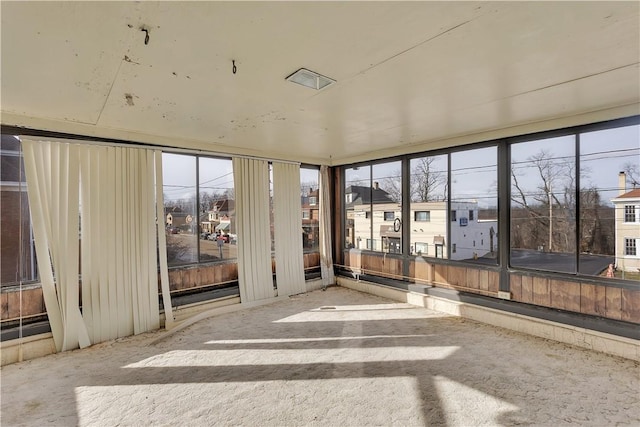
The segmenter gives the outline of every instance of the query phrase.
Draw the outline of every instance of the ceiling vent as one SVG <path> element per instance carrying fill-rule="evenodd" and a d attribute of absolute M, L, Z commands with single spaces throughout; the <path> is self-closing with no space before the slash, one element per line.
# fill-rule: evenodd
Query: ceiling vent
<path fill-rule="evenodd" d="M 299 69 L 287 77 L 286 78 L 287 81 L 293 82 L 312 89 L 319 90 L 331 85 L 335 83 L 336 81 L 330 78 L 321 75 L 317 73 L 304 68 Z"/>

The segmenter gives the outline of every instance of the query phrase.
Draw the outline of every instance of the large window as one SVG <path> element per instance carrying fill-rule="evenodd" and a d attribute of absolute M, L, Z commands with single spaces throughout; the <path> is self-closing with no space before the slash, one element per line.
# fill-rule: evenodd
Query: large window
<path fill-rule="evenodd" d="M 447 232 L 447 201 L 448 155 L 443 155 L 414 158 L 410 160 L 409 186 L 410 190 L 410 210 L 413 214 L 413 220 L 410 226 L 410 253 L 418 256 L 443 258 L 447 256 L 446 246 L 448 243 L 446 238 Z"/>
<path fill-rule="evenodd" d="M 349 168 L 345 172 L 345 238 L 344 242 L 347 249 L 351 248 L 364 249 L 367 243 L 371 238 L 371 225 L 370 221 L 371 199 L 371 166 Z"/>
<path fill-rule="evenodd" d="M 306 168 L 300 167 L 300 173 L 301 195 L 302 223 L 303 237 L 303 252 L 318 252 L 319 248 L 319 221 L 320 207 L 318 202 L 320 197 L 319 190 L 319 170 L 316 168 Z"/>
<path fill-rule="evenodd" d="M 576 176 L 575 135 L 517 143 L 511 146 L 511 265 L 521 267 L 572 273 L 576 271 L 576 258 L 575 254 L 576 242 Z"/>
<path fill-rule="evenodd" d="M 372 214 L 371 225 L 372 241 L 370 250 L 391 253 L 402 253 L 402 195 L 401 162 L 379 163 L 372 165 L 372 177 L 373 185 L 371 189 L 371 208 Z"/>
<path fill-rule="evenodd" d="M 235 226 L 235 209 L 233 172 L 231 160 L 205 157 L 199 157 L 199 219 L 198 224 L 199 228 L 200 244 L 199 260 L 203 262 L 233 259 L 237 258 L 237 236 Z"/>
<path fill-rule="evenodd" d="M 178 154 L 163 153 L 163 185 L 168 264 L 174 266 L 227 260 L 236 258 L 235 209 L 232 165 L 231 160 Z"/>
<path fill-rule="evenodd" d="M 0 211 L 1 269 L 1 282 L 3 286 L 33 281 L 37 279 L 36 259 L 31 226 L 25 174 L 20 141 L 16 136 L 3 134 L 1 139 L 0 152 Z"/>
<path fill-rule="evenodd" d="M 450 224 L 450 240 L 456 249 L 452 251 L 451 259 L 490 264 L 496 264 L 498 243 L 497 234 L 498 229 L 497 164 L 497 146 L 455 152 L 451 154 L 451 196 L 450 207 L 453 212 Z M 478 213 L 472 217 L 468 213 L 472 211 Z"/>
<path fill-rule="evenodd" d="M 410 237 L 403 271 L 411 271 L 415 256 L 446 258 L 467 262 L 551 272 L 605 277 L 611 264 L 617 279 L 640 280 L 640 259 L 637 250 L 640 239 L 640 128 L 635 119 L 620 119 L 619 124 L 603 123 L 544 133 L 537 137 L 518 137 L 436 152 L 404 156 L 391 162 L 377 161 L 345 169 L 346 219 L 345 246 L 377 251 L 402 253 L 402 234 Z M 502 228 L 508 228 L 501 236 L 499 217 L 503 212 Z M 499 259 L 500 243 L 508 256 Z M 405 175 L 401 172 L 401 163 L 406 168 Z M 510 160 L 498 164 L 498 159 Z"/>
<path fill-rule="evenodd" d="M 616 252 L 620 255 L 629 255 L 625 239 L 632 236 L 640 237 L 640 228 L 637 223 L 639 210 L 635 205 L 640 204 L 640 196 L 635 203 L 629 203 L 632 199 L 634 188 L 640 188 L 640 126 L 636 125 L 589 132 L 579 134 L 580 148 L 580 193 L 579 244 L 580 259 L 579 273 L 591 275 L 604 275 L 608 265 L 613 264 L 617 267 L 615 276 L 622 277 L 622 270 L 626 269 L 640 279 L 636 265 L 621 258 L 616 258 Z M 634 278 L 626 273 L 625 278 Z"/>
<path fill-rule="evenodd" d="M 197 156 L 163 153 L 163 184 L 165 220 L 167 239 L 167 256 L 169 266 L 194 263 L 198 263 L 198 234 L 197 183 Z"/>
<path fill-rule="evenodd" d="M 354 248 L 391 253 L 402 253 L 402 217 L 401 208 L 402 204 L 401 163 L 397 161 L 352 168 L 345 171 L 345 213 L 346 217 L 345 244 L 346 248 Z"/>

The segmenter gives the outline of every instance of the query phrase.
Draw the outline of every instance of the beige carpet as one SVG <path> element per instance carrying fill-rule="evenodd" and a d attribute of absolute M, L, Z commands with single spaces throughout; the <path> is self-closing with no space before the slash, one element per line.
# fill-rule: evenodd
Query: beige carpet
<path fill-rule="evenodd" d="M 500 425 L 587 426 L 640 425 L 640 369 L 635 362 L 496 328 L 341 288 L 334 287 L 260 307 L 209 318 L 163 338 L 163 332 L 152 333 L 12 365 L 1 368 L 1 426 L 146 425 L 209 426 L 217 425 L 272 426 L 448 425 L 453 426 Z"/>

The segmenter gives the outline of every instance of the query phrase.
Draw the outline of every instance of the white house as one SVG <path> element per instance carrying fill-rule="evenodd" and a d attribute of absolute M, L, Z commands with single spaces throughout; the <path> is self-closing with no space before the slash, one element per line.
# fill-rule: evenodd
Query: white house
<path fill-rule="evenodd" d="M 477 202 L 451 202 L 451 213 L 447 213 L 447 203 L 443 201 L 437 202 L 424 202 L 412 203 L 408 221 L 402 218 L 400 205 L 396 203 L 383 203 L 373 204 L 373 212 L 370 204 L 356 205 L 353 209 L 353 233 L 355 240 L 354 248 L 393 253 L 401 253 L 401 237 L 403 224 L 410 226 L 410 249 L 412 254 L 432 257 L 447 258 L 447 245 L 451 245 L 451 259 L 457 260 L 479 258 L 497 253 L 497 220 L 479 220 Z M 447 232 L 447 221 L 451 221 L 450 228 L 451 236 Z"/>
<path fill-rule="evenodd" d="M 611 200 L 615 207 L 615 246 L 616 268 L 630 272 L 636 272 L 640 271 L 640 189 L 634 189 L 630 191 L 626 191 L 626 176 L 624 172 L 620 172 L 619 177 L 619 196 Z"/>

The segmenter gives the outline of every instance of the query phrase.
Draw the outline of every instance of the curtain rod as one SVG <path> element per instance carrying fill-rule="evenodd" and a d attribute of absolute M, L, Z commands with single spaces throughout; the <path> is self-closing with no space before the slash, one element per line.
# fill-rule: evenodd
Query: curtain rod
<path fill-rule="evenodd" d="M 189 154 L 198 154 L 219 157 L 233 157 L 291 164 L 301 165 L 301 162 L 297 161 L 282 160 L 265 157 L 225 153 L 216 152 L 199 149 L 191 149 L 181 148 L 164 145 L 135 142 L 106 138 L 94 137 L 37 130 L 3 125 L 2 130 L 2 134 L 10 134 L 30 139 L 43 140 L 55 140 L 70 143 L 82 143 L 98 145 L 135 148 L 159 149 L 167 152 Z"/>

